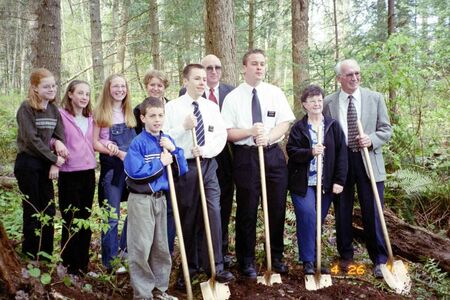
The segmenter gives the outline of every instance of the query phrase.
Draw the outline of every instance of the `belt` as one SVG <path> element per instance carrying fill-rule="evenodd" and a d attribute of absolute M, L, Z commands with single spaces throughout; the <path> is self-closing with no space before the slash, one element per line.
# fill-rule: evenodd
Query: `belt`
<path fill-rule="evenodd" d="M 138 192 L 134 190 L 129 187 L 128 188 L 130 192 L 130 193 L 146 195 L 152 196 L 156 198 L 159 198 L 165 195 L 165 193 L 164 191 L 152 192 L 145 193 L 141 192 Z"/>
<path fill-rule="evenodd" d="M 246 145 L 236 145 L 235 143 L 234 147 L 244 149 L 244 150 L 257 151 L 258 147 L 259 146 L 253 145 L 252 146 Z M 266 150 L 269 150 L 274 148 L 278 146 L 278 143 L 276 143 L 266 146 L 262 147 Z"/>
<path fill-rule="evenodd" d="M 160 191 L 150 194 L 156 198 L 159 198 L 165 195 L 164 191 Z"/>
<path fill-rule="evenodd" d="M 360 149 L 358 148 L 353 148 L 347 147 L 348 149 L 348 151 L 355 153 L 360 152 Z"/>
<path fill-rule="evenodd" d="M 196 158 L 189 158 L 191 159 L 187 159 L 185 160 L 189 163 L 194 163 L 196 162 Z M 200 157 L 200 161 L 202 162 L 206 162 L 212 159 L 210 158 L 206 158 Z"/>

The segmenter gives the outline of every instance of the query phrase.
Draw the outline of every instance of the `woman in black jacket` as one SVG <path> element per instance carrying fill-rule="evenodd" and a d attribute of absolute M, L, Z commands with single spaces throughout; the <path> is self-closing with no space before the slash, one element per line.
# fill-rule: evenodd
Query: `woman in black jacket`
<path fill-rule="evenodd" d="M 324 91 L 319 87 L 311 84 L 304 91 L 301 97 L 302 104 L 307 113 L 303 118 L 295 123 L 291 130 L 286 148 L 289 158 L 288 164 L 289 176 L 289 188 L 294 206 L 297 224 L 297 236 L 300 258 L 303 263 L 305 274 L 314 274 L 315 250 L 316 207 L 317 155 L 323 154 L 323 169 L 322 184 L 323 188 L 322 205 L 322 221 L 326 216 L 334 195 L 341 194 L 346 179 L 347 171 L 347 156 L 345 138 L 344 134 L 338 122 L 322 115 Z M 318 127 L 322 129 L 323 144 L 317 140 Z"/>

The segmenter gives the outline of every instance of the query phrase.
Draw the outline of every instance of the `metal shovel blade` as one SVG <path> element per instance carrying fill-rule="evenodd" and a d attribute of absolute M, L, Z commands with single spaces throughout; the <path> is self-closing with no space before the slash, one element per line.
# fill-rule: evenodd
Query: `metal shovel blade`
<path fill-rule="evenodd" d="M 201 290 L 203 299 L 206 300 L 226 300 L 230 298 L 231 294 L 229 288 L 226 284 L 220 283 L 216 281 L 212 281 L 210 278 L 207 282 L 204 282 L 200 283 Z"/>
<path fill-rule="evenodd" d="M 306 275 L 305 278 L 305 286 L 307 290 L 316 290 L 327 287 L 331 286 L 332 284 L 331 276 L 328 274 L 316 274 L 314 275 Z"/>
<path fill-rule="evenodd" d="M 411 280 L 403 261 L 398 260 L 394 261 L 391 268 L 386 264 L 381 264 L 381 270 L 385 281 L 388 285 L 391 288 L 398 294 L 406 295 L 409 294 L 411 287 Z"/>
<path fill-rule="evenodd" d="M 262 283 L 260 284 L 271 286 L 275 283 L 281 284 L 282 282 L 280 274 L 271 272 L 267 272 L 262 276 L 258 276 L 257 279 L 257 283 Z"/>

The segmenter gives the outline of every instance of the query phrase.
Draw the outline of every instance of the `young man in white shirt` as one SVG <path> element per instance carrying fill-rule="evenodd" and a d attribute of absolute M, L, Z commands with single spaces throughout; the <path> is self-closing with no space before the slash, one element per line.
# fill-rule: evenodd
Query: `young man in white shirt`
<path fill-rule="evenodd" d="M 225 99 L 222 112 L 228 134 L 228 141 L 233 142 L 233 171 L 236 187 L 236 199 L 237 203 L 236 220 L 236 254 L 241 274 L 248 278 L 256 278 L 256 272 L 254 264 L 255 254 L 257 211 L 261 194 L 258 152 L 257 147 L 263 145 L 265 163 L 271 244 L 273 268 L 276 273 L 287 273 L 287 266 L 282 262 L 284 247 L 283 238 L 288 174 L 284 154 L 278 144 L 284 137 L 291 122 L 296 120 L 284 94 L 279 88 L 270 84 L 263 82 L 265 76 L 266 60 L 264 52 L 258 49 L 254 49 L 247 52 L 243 57 L 244 78 L 245 82 L 229 93 Z"/>
<path fill-rule="evenodd" d="M 221 152 L 226 142 L 227 133 L 219 110 L 219 106 L 202 97 L 206 82 L 206 73 L 204 67 L 199 64 L 190 64 L 185 67 L 183 71 L 184 82 L 187 92 L 182 96 L 166 103 L 166 121 L 164 125 L 165 132 L 169 134 L 174 139 L 178 146 L 184 149 L 189 169 L 187 173 L 175 181 L 177 196 L 184 239 L 186 240 L 186 252 L 191 276 L 195 275 L 199 268 L 198 248 L 200 247 L 198 240 L 198 232 L 203 229 L 202 213 L 200 202 L 200 194 L 197 169 L 195 158 L 200 157 L 209 217 L 217 273 L 216 280 L 223 283 L 228 282 L 234 279 L 231 273 L 223 269 L 222 238 L 220 211 L 220 190 L 216 173 L 217 163 L 214 158 Z M 196 131 L 202 127 L 204 129 L 197 132 L 198 146 L 194 147 L 192 133 L 194 127 Z M 185 288 L 183 277 L 181 271 L 177 281 L 177 288 L 181 289 Z M 209 260 L 202 259 L 206 264 Z"/>

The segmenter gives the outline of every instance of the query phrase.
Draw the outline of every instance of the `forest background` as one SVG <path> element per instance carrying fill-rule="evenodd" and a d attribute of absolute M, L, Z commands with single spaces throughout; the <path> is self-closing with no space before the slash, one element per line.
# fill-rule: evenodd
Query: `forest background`
<path fill-rule="evenodd" d="M 45 66 L 57 75 L 60 94 L 64 91 L 66 84 L 73 79 L 84 79 L 91 83 L 94 103 L 105 77 L 116 72 L 124 74 L 130 84 L 133 103 L 137 104 L 144 99 L 143 74 L 152 67 L 163 70 L 170 77 L 170 85 L 166 92 L 168 99 L 176 98 L 182 84 L 181 71 L 187 63 L 199 62 L 204 55 L 214 53 L 223 61 L 223 81 L 237 85 L 242 81 L 242 55 L 250 48 L 260 48 L 266 51 L 268 59 L 266 81 L 281 87 L 288 97 L 297 117 L 302 115 L 298 99 L 301 89 L 309 83 L 319 84 L 329 94 L 338 88 L 333 68 L 337 60 L 354 57 L 361 65 L 363 85 L 384 94 L 394 131 L 391 142 L 383 148 L 389 175 L 386 184 L 386 201 L 388 206 L 409 223 L 421 226 L 443 235 L 450 225 L 449 155 L 448 151 L 450 88 L 450 7 L 446 1 L 438 0 L 247 0 L 175 0 L 171 1 L 107 0 L 80 1 L 76 0 L 17 1 L 0 0 L 0 146 L 1 175 L 11 175 L 16 148 L 15 143 L 16 131 L 15 112 L 26 95 L 30 70 L 34 67 Z M 20 238 L 20 225 L 15 217 L 20 211 L 9 216 L 1 215 L 6 229 L 12 237 Z M 11 195 L 0 190 L 0 207 L 3 213 L 11 210 L 8 200 Z"/>

